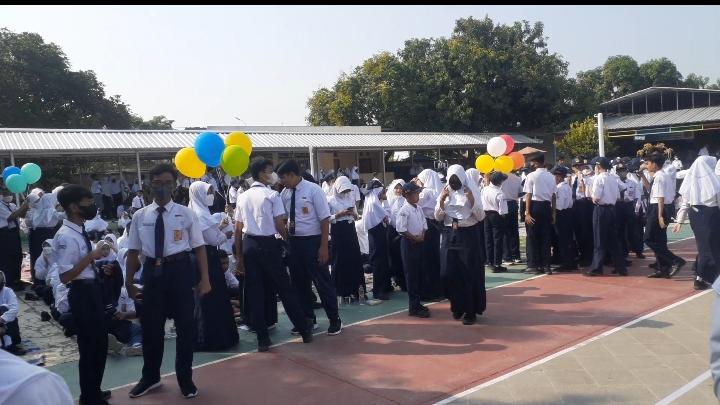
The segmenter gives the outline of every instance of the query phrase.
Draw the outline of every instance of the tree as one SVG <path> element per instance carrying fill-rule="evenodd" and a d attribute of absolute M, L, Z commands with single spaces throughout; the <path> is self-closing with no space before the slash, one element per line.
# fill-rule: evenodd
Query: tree
<path fill-rule="evenodd" d="M 689 88 L 693 88 L 702 89 L 706 88 L 710 80 L 709 77 L 706 77 L 692 73 L 689 73 L 683 82 L 683 86 Z"/>
<path fill-rule="evenodd" d="M 615 56 L 609 57 L 603 66 L 602 70 L 603 84 L 603 95 L 605 100 L 622 96 L 642 89 L 644 85 L 638 64 L 631 56 L 624 55 Z"/>
<path fill-rule="evenodd" d="M 139 119 L 130 110 L 129 106 L 123 102 L 119 96 L 106 97 L 104 87 L 93 71 L 71 71 L 69 61 L 60 47 L 52 43 L 45 43 L 40 35 L 33 33 L 16 34 L 6 29 L 0 29 L 0 102 L 0 125 L 7 127 L 87 128 L 97 128 L 128 129 Z"/>
<path fill-rule="evenodd" d="M 173 129 L 172 125 L 174 121 L 168 119 L 163 115 L 158 116 L 154 116 L 151 120 L 143 121 L 142 118 L 138 117 L 137 116 L 133 118 L 132 129 L 147 130 L 169 130 Z"/>
<path fill-rule="evenodd" d="M 663 57 L 658 59 L 652 59 L 642 64 L 639 68 L 643 83 L 643 87 L 649 87 L 653 86 L 662 87 L 677 87 L 682 85 L 682 75 L 677 69 L 676 65 L 666 57 Z"/>
<path fill-rule="evenodd" d="M 561 140 L 555 142 L 558 152 L 564 156 L 591 157 L 598 155 L 598 134 L 595 121 L 592 117 L 588 117 L 583 120 L 572 123 L 569 130 Z M 605 131 L 605 147 L 606 155 L 612 155 L 616 148 L 611 142 Z"/>

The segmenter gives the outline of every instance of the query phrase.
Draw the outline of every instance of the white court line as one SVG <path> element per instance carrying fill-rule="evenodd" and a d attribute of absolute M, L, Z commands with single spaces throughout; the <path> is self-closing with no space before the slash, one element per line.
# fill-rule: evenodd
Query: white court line
<path fill-rule="evenodd" d="M 502 381 L 523 372 L 587 345 L 600 339 L 666 311 L 688 302 L 714 290 L 708 289 L 677 302 L 640 317 L 599 335 L 590 338 L 575 345 L 543 358 L 521 368 L 512 371 L 494 379 L 486 382 L 454 395 L 441 401 L 435 403 L 435 405 L 444 405 Z"/>
<path fill-rule="evenodd" d="M 245 356 L 250 354 L 257 353 L 257 350 L 247 351 L 249 352 L 238 353 L 231 356 L 198 365 L 192 367 L 193 370 Z M 407 308 L 404 309 L 375 317 L 344 325 L 343 328 L 354 326 L 387 317 L 399 314 L 407 311 Z M 546 276 L 546 274 L 544 274 L 514 281 L 509 283 L 496 286 L 486 289 L 489 290 L 504 287 L 526 281 L 535 279 Z M 278 343 L 271 346 L 272 348 L 295 342 L 301 341 L 301 338 L 296 338 Z M 111 388 L 112 391 L 127 387 L 133 386 L 138 383 L 136 382 L 126 384 Z M 175 371 L 170 373 L 162 374 L 161 378 L 174 375 Z M 426 303 L 427 306 L 433 305 L 447 300 L 443 300 L 438 302 Z M 313 335 L 315 336 L 325 334 L 325 332 L 318 332 Z"/>
<path fill-rule="evenodd" d="M 658 402 L 657 401 L 656 405 L 668 405 L 688 392 L 697 386 L 702 383 L 707 379 L 711 377 L 711 371 L 707 370 L 697 377 Z"/>

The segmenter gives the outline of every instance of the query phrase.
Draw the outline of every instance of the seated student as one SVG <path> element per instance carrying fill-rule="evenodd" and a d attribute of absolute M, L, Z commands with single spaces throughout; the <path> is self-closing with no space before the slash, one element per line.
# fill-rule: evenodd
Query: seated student
<path fill-rule="evenodd" d="M 141 356 L 143 352 L 142 347 L 142 327 L 134 320 L 138 318 L 134 301 L 129 298 L 125 287 L 122 287 L 118 301 L 108 329 L 108 352 L 112 352 L 117 355 L 123 354 L 128 357 L 135 356 Z"/>
<path fill-rule="evenodd" d="M 42 244 L 42 255 L 36 260 L 35 267 L 35 276 L 39 283 L 34 288 L 35 293 L 49 306 L 54 302 L 52 287 L 48 281 L 51 275 L 51 269 L 55 266 L 54 255 L 54 250 L 52 244 L 52 239 L 47 239 Z"/>
<path fill-rule="evenodd" d="M 18 355 L 23 355 L 27 351 L 18 346 L 21 341 L 19 323 L 17 317 L 19 309 L 15 293 L 10 287 L 5 287 L 6 280 L 4 272 L 0 271 L 0 347 L 9 352 Z"/>
<path fill-rule="evenodd" d="M 123 234 L 127 226 L 128 228 L 131 221 L 131 217 L 129 213 L 125 211 L 124 211 L 119 219 L 117 223 L 118 227 L 118 233 Z"/>

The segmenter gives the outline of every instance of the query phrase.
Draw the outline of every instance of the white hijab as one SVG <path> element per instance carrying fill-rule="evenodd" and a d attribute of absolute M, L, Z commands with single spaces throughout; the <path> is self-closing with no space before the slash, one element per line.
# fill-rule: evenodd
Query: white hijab
<path fill-rule="evenodd" d="M 117 246 L 119 250 L 126 249 L 127 249 L 129 241 L 129 227 L 125 227 L 122 235 L 117 240 Z"/>
<path fill-rule="evenodd" d="M 189 194 L 190 200 L 188 207 L 195 213 L 198 218 L 202 231 L 206 230 L 213 226 L 217 226 L 210 213 L 207 203 L 208 190 L 210 189 L 211 185 L 202 181 L 194 181 L 189 188 Z"/>
<path fill-rule="evenodd" d="M 383 222 L 383 221 L 388 215 L 386 210 L 378 196 L 383 192 L 383 187 L 378 187 L 370 190 L 367 194 L 363 208 L 363 214 L 361 220 L 364 229 L 368 231 Z"/>
<path fill-rule="evenodd" d="M 480 192 L 475 182 L 469 178 L 461 165 L 452 165 L 447 169 L 448 187 L 451 176 L 456 175 L 462 184 L 461 190 L 455 191 L 450 188 L 450 195 L 445 204 L 445 210 L 446 214 L 454 218 L 461 220 L 469 218 L 473 213 L 474 208 L 481 208 L 481 197 Z M 474 196 L 474 205 L 470 205 L 465 194 L 464 188 L 468 188 Z"/>
<path fill-rule="evenodd" d="M 107 242 L 107 238 L 111 240 L 110 245 L 110 252 L 108 256 L 102 259 L 104 260 L 113 261 L 118 259 L 117 251 L 118 251 L 117 241 L 117 237 L 113 234 L 111 233 L 106 235 L 102 237 L 102 239 Z"/>
<path fill-rule="evenodd" d="M 698 156 L 686 173 L 685 177 L 680 187 L 679 192 L 687 202 L 692 205 L 706 205 L 718 200 L 720 192 L 720 178 L 715 174 L 714 169 L 717 162 L 715 157 L 709 156 Z"/>
<path fill-rule="evenodd" d="M 344 191 L 353 190 L 353 186 L 350 180 L 345 176 L 339 176 L 330 188 L 330 195 L 328 199 L 329 204 L 330 204 L 335 212 L 339 211 L 347 209 L 347 208 L 356 206 L 356 200 L 352 192 L 348 193 L 343 193 Z"/>
<path fill-rule="evenodd" d="M 91 231 L 103 232 L 107 231 L 108 223 L 102 219 L 99 212 L 98 212 L 96 216 L 92 219 L 85 222 L 84 226 L 86 231 L 90 232 Z"/>
<path fill-rule="evenodd" d="M 479 189 L 480 187 L 480 182 L 482 179 L 480 172 L 476 169 L 474 168 L 470 168 L 465 171 L 466 175 L 472 183 L 473 182 L 478 188 Z"/>
<path fill-rule="evenodd" d="M 433 170 L 429 169 L 425 169 L 418 175 L 418 179 L 422 182 L 425 189 L 432 189 L 437 197 L 443 191 L 444 186 L 439 177 L 438 173 Z"/>
<path fill-rule="evenodd" d="M 405 181 L 402 179 L 396 179 L 391 182 L 387 190 L 387 201 L 391 210 L 395 203 L 400 201 L 404 201 L 404 197 L 395 195 L 395 188 L 399 185 L 404 187 Z"/>

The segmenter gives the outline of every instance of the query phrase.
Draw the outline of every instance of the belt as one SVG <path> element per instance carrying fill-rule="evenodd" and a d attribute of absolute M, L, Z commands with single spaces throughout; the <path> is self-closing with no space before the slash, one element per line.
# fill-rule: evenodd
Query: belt
<path fill-rule="evenodd" d="M 274 240 L 278 239 L 273 235 L 269 236 L 263 236 L 246 234 L 246 238 L 247 237 L 251 239 L 267 241 L 268 240 Z"/>
<path fill-rule="evenodd" d="M 614 207 L 614 205 L 612 204 L 597 204 L 597 206 L 602 207 Z"/>
<path fill-rule="evenodd" d="M 342 222 L 352 224 L 354 223 L 354 220 L 352 219 L 343 219 L 341 220 L 335 220 L 335 223 L 339 223 Z"/>
<path fill-rule="evenodd" d="M 17 227 L 12 228 L 6 227 L 2 227 L 4 228 L 0 228 L 0 232 L 12 232 L 17 231 L 20 229 Z"/>
<path fill-rule="evenodd" d="M 309 235 L 303 236 L 293 235 L 288 236 L 293 239 L 306 240 L 308 240 L 321 237 L 321 235 Z"/>
<path fill-rule="evenodd" d="M 90 285 L 94 285 L 99 284 L 98 280 L 94 278 L 92 279 L 80 279 L 72 280 L 69 284 L 69 286 L 73 286 Z"/>
<path fill-rule="evenodd" d="M 541 204 L 546 205 L 544 204 L 549 204 L 552 202 L 548 201 L 544 201 L 532 200 L 532 203 L 530 204 Z"/>
<path fill-rule="evenodd" d="M 186 260 L 189 260 L 190 256 L 191 255 L 187 252 L 181 252 L 176 254 L 165 257 L 161 259 L 152 258 L 148 258 L 147 260 L 151 260 L 156 262 L 160 261 L 162 263 L 171 263 L 178 262 Z"/>

